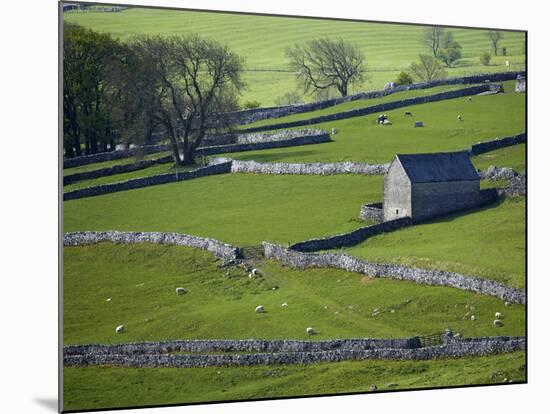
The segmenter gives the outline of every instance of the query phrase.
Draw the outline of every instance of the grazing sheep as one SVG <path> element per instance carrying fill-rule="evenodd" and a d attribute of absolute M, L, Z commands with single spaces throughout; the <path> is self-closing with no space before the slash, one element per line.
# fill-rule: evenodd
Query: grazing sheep
<path fill-rule="evenodd" d="M 412 112 L 408 111 L 405 111 L 404 114 L 404 116 L 410 116 L 408 117 L 412 116 Z"/>
<path fill-rule="evenodd" d="M 263 313 L 264 311 L 264 307 L 261 305 L 260 305 L 256 307 L 255 310 L 256 313 Z"/>
<path fill-rule="evenodd" d="M 332 135 L 333 135 L 337 134 L 338 130 L 336 128 L 332 128 Z"/>
<path fill-rule="evenodd" d="M 503 304 L 507 307 L 511 307 L 512 306 L 511 302 L 506 302 Z"/>
<path fill-rule="evenodd" d="M 495 315 L 495 319 L 502 319 L 502 314 L 500 312 L 496 312 Z"/>
<path fill-rule="evenodd" d="M 472 97 L 468 97 L 468 101 L 472 101 Z"/>
<path fill-rule="evenodd" d="M 369 390 L 372 391 L 377 391 L 377 386 L 374 384 L 370 386 Z"/>
<path fill-rule="evenodd" d="M 462 115 L 458 115 L 457 117 L 458 121 L 463 121 L 462 117 L 460 116 Z"/>
<path fill-rule="evenodd" d="M 248 278 L 251 279 L 255 276 L 250 272 L 248 275 Z"/>
<path fill-rule="evenodd" d="M 178 287 L 177 289 L 176 287 L 176 292 L 178 295 L 182 295 L 186 293 L 186 290 L 182 287 Z"/>
<path fill-rule="evenodd" d="M 388 116 L 386 114 L 382 114 L 377 117 L 377 124 L 384 124 L 385 121 L 388 120 Z"/>
<path fill-rule="evenodd" d="M 475 315 L 471 315 L 470 319 L 473 321 L 477 320 L 476 319 Z"/>
<path fill-rule="evenodd" d="M 110 302 L 111 301 L 111 297 L 110 297 L 106 299 L 106 302 Z"/>
<path fill-rule="evenodd" d="M 124 325 L 120 325 L 116 327 L 115 331 L 117 334 L 121 334 L 124 333 L 125 328 Z"/>
<path fill-rule="evenodd" d="M 306 333 L 310 336 L 316 334 L 316 332 L 314 328 L 313 327 L 310 327 L 306 328 Z"/>
<path fill-rule="evenodd" d="M 286 302 L 284 302 L 284 304 L 283 302 L 281 306 L 284 307 L 288 307 L 288 303 Z"/>
<path fill-rule="evenodd" d="M 503 326 L 503 322 L 501 320 L 497 319 L 493 321 L 493 323 L 495 327 L 501 327 Z"/>

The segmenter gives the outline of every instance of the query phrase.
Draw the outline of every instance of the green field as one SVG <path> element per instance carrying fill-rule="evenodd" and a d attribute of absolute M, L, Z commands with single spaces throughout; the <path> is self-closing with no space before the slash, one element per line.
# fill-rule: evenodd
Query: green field
<path fill-rule="evenodd" d="M 396 153 L 427 153 L 431 152 L 465 150 L 474 143 L 517 134 L 525 131 L 525 94 L 506 93 L 497 95 L 475 96 L 472 101 L 462 98 L 411 106 L 405 109 L 412 112 L 414 118 L 404 117 L 404 108 L 386 112 L 393 125 L 381 126 L 376 123 L 376 114 L 323 123 L 312 126 L 329 130 L 338 128 L 338 133 L 332 137 L 335 142 L 304 146 L 237 153 L 226 155 L 236 159 L 270 162 L 318 162 L 355 161 L 373 163 L 382 163 L 391 161 Z M 421 128 L 414 128 L 414 120 L 422 120 L 425 126 Z M 462 123 L 456 119 L 459 114 L 463 117 Z"/>
<path fill-rule="evenodd" d="M 523 94 L 506 93 L 502 94 L 474 97 L 472 101 L 462 98 L 407 107 L 413 114 L 415 119 L 422 119 L 425 124 L 424 128 L 414 128 L 412 118 L 404 118 L 402 109 L 386 111 L 394 125 L 382 126 L 376 124 L 376 115 L 352 118 L 320 124 L 313 126 L 330 130 L 334 127 L 338 129 L 338 134 L 331 136 L 334 142 L 302 146 L 224 154 L 226 156 L 242 160 L 253 160 L 261 162 L 334 162 L 351 161 L 373 163 L 391 162 L 396 153 L 412 153 L 463 150 L 478 142 L 516 134 L 525 131 L 525 98 Z M 484 154 L 473 158 L 476 168 L 485 169 L 490 165 L 509 166 L 521 171 L 525 171 L 525 145 L 520 145 Z M 172 164 L 163 164 L 133 172 L 81 181 L 64 187 L 64 192 L 95 185 L 122 181 L 135 178 L 171 172 Z M 122 163 L 129 162 L 133 159 L 111 161 L 63 170 L 64 173 L 86 171 Z M 320 110 L 301 115 L 309 117 L 317 116 Z M 457 114 L 461 115 L 465 121 L 457 121 Z M 150 155 L 151 159 L 160 155 Z"/>
<path fill-rule="evenodd" d="M 477 169 L 482 170 L 486 170 L 491 166 L 508 167 L 512 168 L 518 172 L 524 173 L 526 170 L 526 144 L 519 144 L 513 146 L 507 147 L 472 157 L 472 161 Z"/>
<path fill-rule="evenodd" d="M 339 175 L 331 176 L 279 176 L 244 174 L 227 174 L 86 198 L 64 202 L 64 231 L 97 231 L 101 230 L 160 231 L 186 233 L 219 239 L 225 242 L 242 246 L 257 245 L 265 240 L 286 243 L 348 231 L 362 225 L 357 219 L 361 204 L 370 201 L 375 202 L 381 200 L 382 176 Z"/>
<path fill-rule="evenodd" d="M 246 270 L 240 267 L 221 268 L 210 253 L 190 248 L 141 244 L 126 246 L 104 243 L 86 247 L 64 247 L 64 344 L 112 343 L 177 339 L 261 338 L 266 339 L 308 339 L 305 328 L 312 325 L 317 331 L 314 340 L 357 337 L 406 337 L 439 333 L 449 328 L 466 336 L 524 335 L 525 309 L 521 304 L 506 308 L 500 299 L 446 287 L 435 287 L 385 279 L 371 279 L 363 275 L 332 269 L 293 270 L 270 261 L 256 263 L 264 277 L 250 280 Z M 503 312 L 505 325 L 499 329 L 493 326 L 495 312 Z M 183 286 L 189 292 L 183 296 L 175 294 L 175 287 Z M 117 335 L 114 328 L 122 323 L 125 327 L 125 335 Z M 264 306 L 266 313 L 258 314 L 253 311 L 258 304 Z M 378 308 L 381 313 L 372 317 L 373 311 Z M 470 314 L 476 314 L 476 321 L 470 320 Z M 289 307 L 281 306 L 286 301 Z"/>
<path fill-rule="evenodd" d="M 305 328 L 312 325 L 318 333 L 311 340 L 375 337 L 397 338 L 440 333 L 449 328 L 466 336 L 526 335 L 525 306 L 505 306 L 503 300 L 462 290 L 366 276 L 334 269 L 297 270 L 261 258 L 249 263 L 262 271 L 262 278 L 249 279 L 247 270 L 241 265 L 224 266 L 208 252 L 186 247 L 145 244 L 124 245 L 104 244 L 63 248 L 63 340 L 65 345 L 182 339 L 308 339 Z M 103 230 L 177 232 L 212 238 L 238 246 L 257 246 L 263 241 L 287 244 L 345 232 L 370 224 L 357 220 L 361 204 L 382 201 L 383 176 L 341 175 L 329 176 L 226 174 L 63 202 L 63 232 Z M 75 410 L 123 406 L 168 404 L 368 391 L 372 383 L 382 390 L 434 387 L 525 381 L 525 352 L 480 357 L 424 361 L 355 361 L 325 364 L 171 369 L 146 369 L 96 366 L 64 368 L 64 409 Z M 119 13 L 66 13 L 63 19 L 110 33 L 125 40 L 138 33 L 171 35 L 195 32 L 228 44 L 247 59 L 244 78 L 249 84 L 240 101 L 259 100 L 263 106 L 273 105 L 277 97 L 295 89 L 294 74 L 287 71 L 284 49 L 289 45 L 321 37 L 341 37 L 358 45 L 365 52 L 370 79 L 360 90 L 379 89 L 425 51 L 421 41 L 423 27 L 418 26 L 131 8 Z M 330 143 L 227 154 L 231 158 L 264 162 L 390 162 L 396 154 L 464 150 L 475 143 L 525 132 L 526 95 L 513 93 L 514 81 L 504 82 L 504 94 L 460 98 L 387 111 L 393 125 L 378 126 L 375 114 L 309 126 L 339 131 Z M 367 260 L 451 271 L 492 279 L 524 290 L 526 197 L 516 197 L 467 213 L 455 214 L 371 238 L 355 247 L 338 250 Z M 492 67 L 479 66 L 479 55 L 491 48 L 484 30 L 450 29 L 463 47 L 463 57 L 449 76 L 524 69 L 524 33 L 505 32 L 501 45 L 508 48 L 508 56 L 495 58 Z M 464 87 L 459 85 L 398 93 L 382 98 L 350 102 L 322 110 L 246 125 L 250 127 L 307 118 Z M 491 164 L 526 172 L 525 143 L 471 157 L 476 168 L 486 170 Z M 64 191 L 173 171 L 171 162 L 137 171 L 65 185 Z M 65 169 L 63 175 L 134 162 L 137 157 Z M 495 311 L 504 314 L 504 327 L 496 328 L 493 324 Z M 179 297 L 174 288 L 182 286 L 189 292 Z M 483 180 L 482 187 L 507 185 Z M 115 326 L 125 325 L 124 335 L 115 334 Z M 416 120 L 424 121 L 425 128 L 413 128 Z M 264 306 L 266 313 L 254 313 L 257 305 Z M 148 160 L 167 153 L 146 155 Z M 413 117 L 404 117 L 404 110 L 413 112 Z"/>
<path fill-rule="evenodd" d="M 344 250 L 352 255 L 374 261 L 398 263 L 425 268 L 455 271 L 461 273 L 488 277 L 518 288 L 525 288 L 525 235 L 526 209 L 524 197 L 506 199 L 504 202 L 471 212 L 454 214 L 401 230 L 376 236 L 358 245 Z"/>
<path fill-rule="evenodd" d="M 513 382 L 526 382 L 525 357 L 524 351 L 510 354 L 456 359 L 425 361 L 354 361 L 301 366 L 295 365 L 286 365 L 240 368 L 228 367 L 144 369 L 132 368 L 92 367 L 80 368 L 64 367 L 65 390 L 64 395 L 65 409 L 99 408 L 144 405 L 179 404 L 195 402 L 254 399 L 359 392 L 368 392 L 371 385 L 375 384 L 380 391 L 417 388 L 502 383 L 505 378 Z"/>
<path fill-rule="evenodd" d="M 394 80 L 399 71 L 406 69 L 417 57 L 419 53 L 427 53 L 421 41 L 423 26 L 337 21 L 301 18 L 293 18 L 185 11 L 132 8 L 118 13 L 64 13 L 64 21 L 81 24 L 99 31 L 105 31 L 125 40 L 136 34 L 159 34 L 166 35 L 194 33 L 226 43 L 246 59 L 247 71 L 244 76 L 249 88 L 243 93 L 242 101 L 257 100 L 264 106 L 273 105 L 277 97 L 296 88 L 293 73 L 279 71 L 288 69 L 284 51 L 289 45 L 323 37 L 342 38 L 358 45 L 365 54 L 370 80 L 357 90 L 379 89 L 387 82 Z M 450 29 L 462 47 L 463 58 L 458 63 L 457 67 L 449 70 L 449 76 L 520 69 L 524 67 L 524 34 L 519 32 L 505 32 L 500 46 L 506 47 L 508 56 L 493 57 L 492 66 L 480 66 L 479 61 L 480 54 L 490 50 L 490 43 L 484 30 L 464 29 Z M 506 60 L 511 61 L 512 67 L 504 66 Z M 312 97 L 305 97 L 306 102 Z"/>

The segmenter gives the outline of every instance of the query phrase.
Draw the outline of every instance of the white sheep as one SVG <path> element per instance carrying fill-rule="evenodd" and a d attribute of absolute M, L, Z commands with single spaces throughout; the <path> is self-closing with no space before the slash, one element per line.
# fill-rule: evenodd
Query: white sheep
<path fill-rule="evenodd" d="M 458 115 L 457 117 L 458 121 L 463 121 L 462 117 L 460 116 L 462 115 Z"/>
<path fill-rule="evenodd" d="M 476 316 L 475 315 L 471 315 L 470 319 L 473 321 L 477 320 L 476 319 Z"/>
<path fill-rule="evenodd" d="M 316 332 L 314 328 L 312 327 L 307 327 L 306 330 L 306 334 L 307 332 L 308 336 L 314 335 Z"/>
<path fill-rule="evenodd" d="M 284 302 L 284 304 L 283 302 L 281 306 L 284 307 L 288 307 L 288 303 L 286 302 Z"/>
<path fill-rule="evenodd" d="M 472 97 L 468 97 L 468 101 L 472 101 Z"/>
<path fill-rule="evenodd" d="M 336 128 L 332 128 L 332 135 L 333 135 L 337 134 L 338 130 Z"/>
<path fill-rule="evenodd" d="M 178 295 L 182 295 L 186 293 L 186 290 L 182 287 L 178 287 L 177 289 L 176 287 L 176 292 Z"/>
<path fill-rule="evenodd" d="M 502 314 L 500 312 L 496 312 L 495 315 L 495 319 L 502 319 Z"/>
<path fill-rule="evenodd" d="M 252 273 L 255 277 L 256 276 L 260 275 L 260 271 L 259 273 L 258 269 L 254 268 L 252 269 Z"/>
<path fill-rule="evenodd" d="M 256 313 L 263 313 L 264 311 L 264 307 L 261 305 L 260 305 L 256 307 L 255 310 Z"/>
<path fill-rule="evenodd" d="M 111 297 L 110 297 L 106 299 L 106 302 L 111 302 L 112 298 L 111 300 Z"/>
<path fill-rule="evenodd" d="M 124 325 L 120 325 L 116 327 L 115 331 L 117 334 L 121 334 L 124 333 L 125 328 Z"/>

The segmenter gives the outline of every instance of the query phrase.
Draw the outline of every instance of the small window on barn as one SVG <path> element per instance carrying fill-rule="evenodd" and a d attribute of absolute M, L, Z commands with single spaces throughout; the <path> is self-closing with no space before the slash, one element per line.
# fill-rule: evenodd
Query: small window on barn
<path fill-rule="evenodd" d="M 395 212 L 396 215 L 399 215 L 399 209 L 396 209 Z"/>

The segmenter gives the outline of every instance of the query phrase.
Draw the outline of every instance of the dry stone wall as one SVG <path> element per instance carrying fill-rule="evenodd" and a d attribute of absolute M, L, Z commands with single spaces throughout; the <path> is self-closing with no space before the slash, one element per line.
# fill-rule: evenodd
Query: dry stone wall
<path fill-rule="evenodd" d="M 526 350 L 526 339 L 522 337 L 494 337 L 475 340 L 453 341 L 445 345 L 419 348 L 381 348 L 357 350 L 353 349 L 346 349 L 323 351 L 259 353 L 251 354 L 172 354 L 166 353 L 152 354 L 148 353 L 130 354 L 111 352 L 84 352 L 80 354 L 71 352 L 64 352 L 64 366 L 111 365 L 133 367 L 196 367 L 219 366 L 246 366 L 288 364 L 307 364 L 325 362 L 336 362 L 350 360 L 428 360 L 446 358 L 455 358 L 469 356 L 481 356 Z"/>
<path fill-rule="evenodd" d="M 198 178 L 211 175 L 229 173 L 231 168 L 231 163 L 222 163 L 199 168 L 191 171 L 178 173 L 172 173 L 153 176 L 134 179 L 121 182 L 102 185 L 67 192 L 63 194 L 64 201 L 106 194 L 116 192 L 174 182 Z"/>
<path fill-rule="evenodd" d="M 378 175 L 384 175 L 390 164 L 372 164 L 351 162 L 331 163 L 262 163 L 254 161 L 245 161 L 235 160 L 228 158 L 223 157 L 210 160 L 211 165 L 226 162 L 232 162 L 231 173 L 245 173 L 272 174 L 276 175 L 281 174 L 320 175 L 349 174 Z"/>
<path fill-rule="evenodd" d="M 493 280 L 464 275 L 453 272 L 420 269 L 396 264 L 374 263 L 344 254 L 324 253 L 306 253 L 286 248 L 279 245 L 263 242 L 264 257 L 271 259 L 275 259 L 286 265 L 301 269 L 308 268 L 337 268 L 352 272 L 365 274 L 371 277 L 379 277 L 410 281 L 422 284 L 441 286 L 447 286 L 492 296 L 514 303 L 525 304 L 526 296 L 524 291 L 509 287 Z"/>
<path fill-rule="evenodd" d="M 499 82 L 516 79 L 518 75 L 525 76 L 525 72 L 506 72 L 502 73 L 497 73 L 476 75 L 438 80 L 427 82 L 398 86 L 387 89 L 360 93 L 343 97 L 303 104 L 299 104 L 276 107 L 250 109 L 228 114 L 240 123 L 245 124 L 251 123 L 266 119 L 278 118 L 300 113 L 308 112 L 328 108 L 343 103 L 359 100 L 378 98 L 390 95 L 394 93 L 411 90 L 426 89 L 438 86 L 482 83 L 487 81 L 492 82 Z"/>
<path fill-rule="evenodd" d="M 501 90 L 501 85 L 488 83 L 488 84 L 479 85 L 457 90 L 444 92 L 435 94 L 379 104 L 357 109 L 346 111 L 328 115 L 319 116 L 303 120 L 283 122 L 267 125 L 249 128 L 244 130 L 246 132 L 258 132 L 286 128 L 290 128 L 309 125 L 313 125 L 330 121 L 334 121 L 388 111 L 399 108 L 414 105 L 474 95 L 490 91 L 497 91 Z"/>
<path fill-rule="evenodd" d="M 377 223 L 380 223 L 384 221 L 383 203 L 379 202 L 380 203 L 370 203 L 362 205 L 360 210 L 359 217 L 360 220 L 371 220 Z"/>
<path fill-rule="evenodd" d="M 491 141 L 481 142 L 477 144 L 472 145 L 469 151 L 469 155 L 476 155 L 492 151 L 497 149 L 519 144 L 527 142 L 527 137 L 525 133 L 521 133 L 516 135 L 508 137 L 502 138 L 497 138 Z"/>
<path fill-rule="evenodd" d="M 66 233 L 63 240 L 64 246 L 75 246 L 90 245 L 105 242 L 109 242 L 117 244 L 125 244 L 146 243 L 185 246 L 196 248 L 209 251 L 217 257 L 227 260 L 235 260 L 241 257 L 241 252 L 239 248 L 227 244 L 214 239 L 200 237 L 186 234 L 153 232 L 129 232 L 107 231 L 105 232 L 80 232 Z"/>
<path fill-rule="evenodd" d="M 411 225 L 413 223 L 409 217 L 387 221 L 377 224 L 360 228 L 356 230 L 346 233 L 319 239 L 313 239 L 304 241 L 291 245 L 289 249 L 302 252 L 309 252 L 333 249 L 352 246 L 360 243 L 375 235 L 388 232 L 394 231 Z"/>

